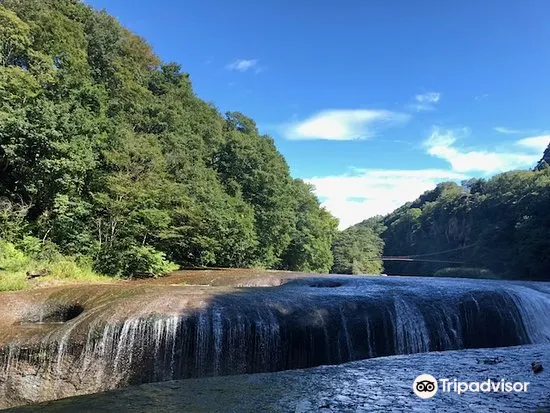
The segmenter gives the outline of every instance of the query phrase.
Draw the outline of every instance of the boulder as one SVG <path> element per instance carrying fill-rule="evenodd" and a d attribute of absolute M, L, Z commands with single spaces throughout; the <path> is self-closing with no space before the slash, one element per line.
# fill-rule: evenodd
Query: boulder
<path fill-rule="evenodd" d="M 534 373 L 537 374 L 543 371 L 543 367 L 541 363 L 538 361 L 534 361 L 533 363 L 532 361 L 531 367 Z"/>
<path fill-rule="evenodd" d="M 49 275 L 50 271 L 47 269 L 40 269 L 42 270 L 34 271 L 29 271 L 26 273 L 27 277 L 27 279 L 32 279 Z"/>

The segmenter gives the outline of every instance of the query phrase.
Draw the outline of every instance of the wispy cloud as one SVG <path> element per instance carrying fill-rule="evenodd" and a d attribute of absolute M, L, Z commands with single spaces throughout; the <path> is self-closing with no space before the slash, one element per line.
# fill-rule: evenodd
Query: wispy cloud
<path fill-rule="evenodd" d="M 439 102 L 441 97 L 441 93 L 437 92 L 426 92 L 428 93 L 418 94 L 414 97 L 415 103 L 411 104 L 410 107 L 411 108 L 418 111 L 429 111 L 435 109 L 435 105 Z"/>
<path fill-rule="evenodd" d="M 514 129 L 501 126 L 497 126 L 499 127 L 494 127 L 493 130 L 500 133 L 509 135 L 520 134 L 529 133 L 529 132 L 524 130 L 518 129 Z"/>
<path fill-rule="evenodd" d="M 258 72 L 264 69 L 257 67 L 259 60 L 257 59 L 238 59 L 226 65 L 226 69 L 235 71 L 244 72 L 254 68 L 257 74 Z"/>
<path fill-rule="evenodd" d="M 468 135 L 470 130 L 466 129 L 445 130 L 438 127 L 434 127 L 430 136 L 424 143 L 428 154 L 447 161 L 450 165 L 453 171 L 461 173 L 470 172 L 480 172 L 484 174 L 490 174 L 515 169 L 530 167 L 540 158 L 540 154 L 530 150 L 522 151 L 512 150 L 508 151 L 500 150 L 470 150 L 458 147 L 456 144 L 459 139 Z M 524 142 L 523 147 L 535 144 L 535 140 Z M 540 144 L 540 140 L 536 140 L 536 145 Z M 520 140 L 515 143 L 521 145 Z"/>
<path fill-rule="evenodd" d="M 303 120 L 284 125 L 282 128 L 282 133 L 287 139 L 294 140 L 333 140 L 342 141 L 366 139 L 375 135 L 377 131 L 381 128 L 405 123 L 410 119 L 410 115 L 402 113 L 385 110 L 351 109 L 353 110 L 327 110 L 319 112 Z"/>
<path fill-rule="evenodd" d="M 368 170 L 356 170 L 350 174 L 312 178 L 305 180 L 314 185 L 316 194 L 322 201 L 323 206 L 340 220 L 340 228 L 343 229 L 372 216 L 389 213 L 405 203 L 412 201 L 424 192 L 435 187 L 437 183 L 450 180 L 462 180 L 470 177 L 461 173 L 437 169 L 405 170 L 366 169 Z"/>
<path fill-rule="evenodd" d="M 519 144 L 518 145 L 523 147 L 534 151 L 541 156 L 550 143 L 550 135 L 541 135 L 539 136 L 529 137 L 521 139 L 515 143 Z"/>
<path fill-rule="evenodd" d="M 418 94 L 415 96 L 415 100 L 420 103 L 435 103 L 439 102 L 441 94 L 438 92 L 429 92 L 422 94 Z"/>

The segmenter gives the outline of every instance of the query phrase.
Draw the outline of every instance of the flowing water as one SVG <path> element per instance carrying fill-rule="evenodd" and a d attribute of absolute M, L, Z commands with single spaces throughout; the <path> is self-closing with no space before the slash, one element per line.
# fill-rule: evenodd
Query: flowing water
<path fill-rule="evenodd" d="M 550 344 L 490 349 L 476 349 L 374 358 L 332 366 L 323 366 L 300 370 L 232 376 L 230 380 L 225 377 L 210 377 L 140 385 L 112 391 L 64 399 L 53 402 L 13 409 L 13 413 L 66 413 L 99 412 L 166 413 L 194 412 L 221 413 L 293 412 L 408 413 L 474 412 L 479 413 L 546 413 L 550 412 L 550 384 L 547 371 L 535 375 L 529 368 L 532 360 L 539 360 L 544 366 L 550 365 Z M 466 393 L 446 392 L 441 388 L 433 398 L 427 400 L 417 397 L 412 390 L 412 383 L 418 374 L 429 372 L 439 379 L 449 378 L 464 381 L 484 382 L 490 379 L 498 383 L 499 378 L 528 383 L 528 391 L 511 394 L 502 392 L 470 392 Z"/>
<path fill-rule="evenodd" d="M 341 277 L 296 278 L 276 287 L 194 289 L 180 286 L 156 286 L 122 289 L 108 296 L 105 289 L 70 289 L 45 297 L 43 302 L 29 307 L 16 322 L 18 334 L 6 335 L 0 349 L 0 406 L 6 406 L 110 389 L 126 385 L 205 376 L 265 372 L 309 367 L 383 356 L 469 348 L 498 347 L 550 342 L 550 283 L 453 279 L 392 277 Z"/>

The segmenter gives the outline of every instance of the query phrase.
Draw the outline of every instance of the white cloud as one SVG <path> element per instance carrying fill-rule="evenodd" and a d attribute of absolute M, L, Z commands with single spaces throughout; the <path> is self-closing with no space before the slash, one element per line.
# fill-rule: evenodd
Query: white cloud
<path fill-rule="evenodd" d="M 537 136 L 524 138 L 517 141 L 517 144 L 525 148 L 530 149 L 534 151 L 541 156 L 550 143 L 550 135 L 540 135 L 542 136 Z"/>
<path fill-rule="evenodd" d="M 377 128 L 399 124 L 406 122 L 410 119 L 410 115 L 384 110 L 352 109 L 354 110 L 328 110 L 322 111 L 304 120 L 292 123 L 284 126 L 282 132 L 287 139 L 296 140 L 336 140 L 341 141 L 366 139 L 375 135 Z"/>
<path fill-rule="evenodd" d="M 409 105 L 410 108 L 419 111 L 427 111 L 434 110 L 436 104 L 440 101 L 441 95 L 439 92 L 426 92 L 428 93 L 418 94 L 415 97 L 416 104 Z"/>
<path fill-rule="evenodd" d="M 469 134 L 468 129 L 454 130 L 444 130 L 434 127 L 431 135 L 425 142 L 428 154 L 445 160 L 450 163 L 452 170 L 460 173 L 474 171 L 489 174 L 515 169 L 530 167 L 540 158 L 540 154 L 535 154 L 531 152 L 507 151 L 468 150 L 457 148 L 455 144 L 460 137 Z"/>
<path fill-rule="evenodd" d="M 498 126 L 493 128 L 495 131 L 504 134 L 512 135 L 515 134 L 520 134 L 524 133 L 524 131 L 516 129 L 507 128 L 507 127 Z"/>
<path fill-rule="evenodd" d="M 419 94 L 415 96 L 415 100 L 420 103 L 438 103 L 440 99 L 441 94 L 438 92 L 427 92 L 429 93 Z"/>
<path fill-rule="evenodd" d="M 226 69 L 231 70 L 243 72 L 245 72 L 252 68 L 256 67 L 259 61 L 256 59 L 252 59 L 248 60 L 244 59 L 237 59 L 231 63 L 226 66 Z M 256 68 L 256 73 L 259 73 L 260 68 Z"/>
<path fill-rule="evenodd" d="M 489 97 L 489 94 L 485 93 L 484 94 L 475 96 L 474 98 L 476 101 L 481 100 L 483 100 Z"/>
<path fill-rule="evenodd" d="M 389 213 L 405 203 L 416 199 L 420 194 L 435 187 L 437 183 L 450 180 L 461 180 L 469 178 L 467 175 L 450 171 L 436 169 L 414 170 L 392 170 L 375 169 L 371 170 L 356 170 L 354 174 L 338 176 L 316 177 L 305 180 L 314 185 L 316 195 L 323 200 L 322 205 L 340 220 L 340 230 L 375 215 Z"/>

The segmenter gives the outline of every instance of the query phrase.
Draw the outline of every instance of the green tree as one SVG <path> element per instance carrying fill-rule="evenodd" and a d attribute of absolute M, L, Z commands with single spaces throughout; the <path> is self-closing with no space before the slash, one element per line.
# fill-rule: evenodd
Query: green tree
<path fill-rule="evenodd" d="M 536 166 L 536 170 L 541 170 L 550 166 L 550 144 L 549 144 L 544 153 L 543 156 Z"/>
<path fill-rule="evenodd" d="M 298 179 L 294 183 L 294 199 L 296 207 L 296 215 L 295 230 L 288 248 L 283 257 L 282 268 L 296 271 L 309 272 L 328 273 L 333 265 L 333 257 L 331 249 L 333 240 L 337 233 L 338 222 L 333 216 L 320 206 L 319 202 L 313 193 L 313 187 Z"/>
<path fill-rule="evenodd" d="M 332 273 L 347 274 L 379 274 L 383 271 L 383 267 L 381 259 L 384 242 L 372 229 L 365 226 L 353 226 L 339 233 L 333 245 L 332 249 L 334 257 L 334 264 L 331 270 Z"/>

